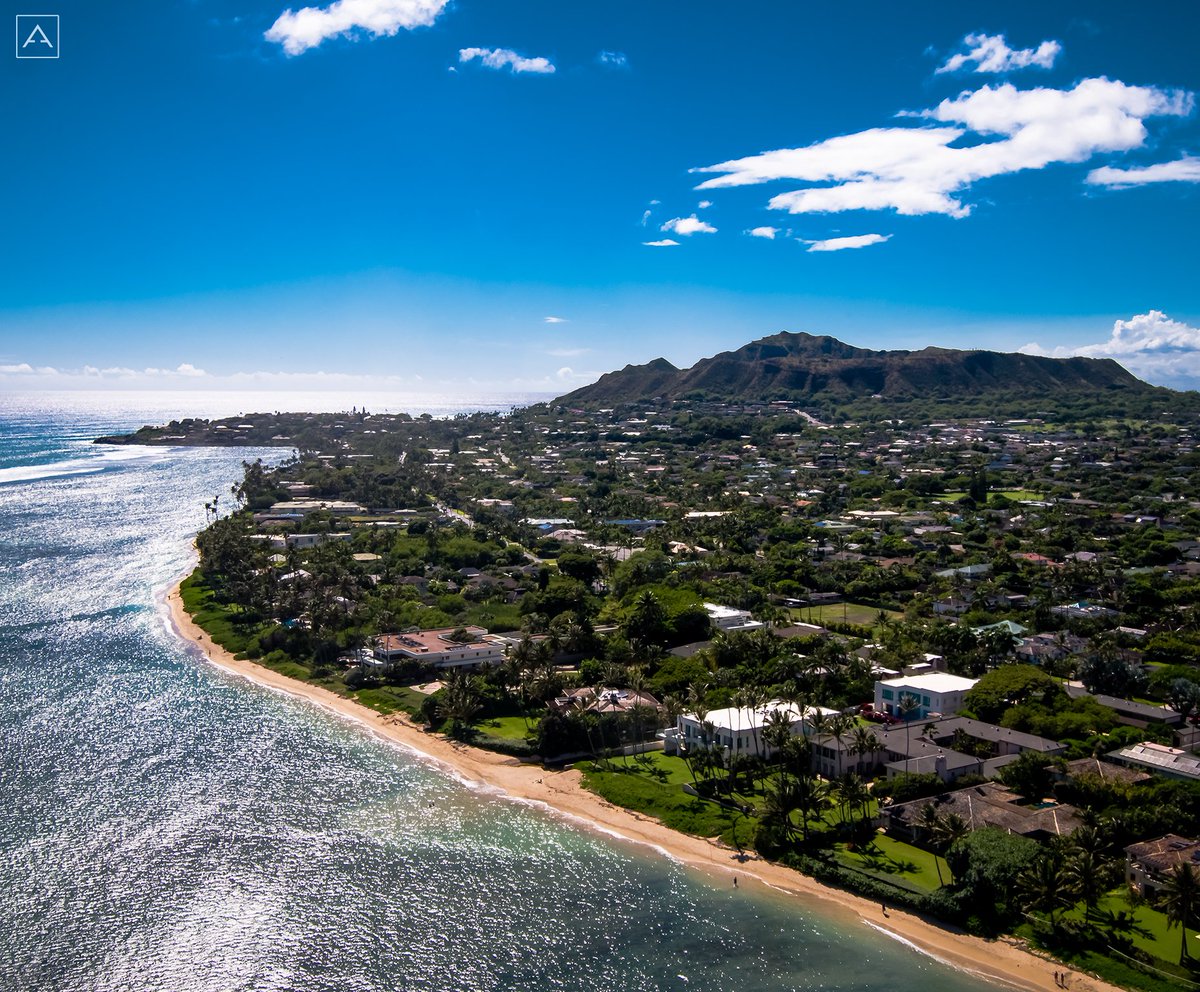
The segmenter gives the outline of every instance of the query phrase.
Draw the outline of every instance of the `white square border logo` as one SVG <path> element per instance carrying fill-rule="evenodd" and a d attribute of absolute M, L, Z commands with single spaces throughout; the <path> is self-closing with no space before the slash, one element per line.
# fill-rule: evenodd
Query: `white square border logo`
<path fill-rule="evenodd" d="M 19 59 L 59 59 L 61 47 L 60 15 L 56 14 L 15 14 L 15 56 Z M 46 20 L 53 19 L 55 29 L 54 36 L 54 53 L 49 55 L 43 54 L 22 54 L 21 24 L 22 19 L 29 19 Z M 41 28 L 40 23 L 36 27 Z"/>

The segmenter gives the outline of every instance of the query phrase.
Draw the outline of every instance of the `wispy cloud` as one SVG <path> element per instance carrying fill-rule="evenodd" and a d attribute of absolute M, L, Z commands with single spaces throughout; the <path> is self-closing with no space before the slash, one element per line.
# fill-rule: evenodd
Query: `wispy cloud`
<path fill-rule="evenodd" d="M 1044 41 L 1035 48 L 1013 50 L 1009 47 L 1003 34 L 990 36 L 982 33 L 968 34 L 963 40 L 966 51 L 953 54 L 946 63 L 935 71 L 940 74 L 969 69 L 977 73 L 1003 73 L 1029 67 L 1050 69 L 1062 50 L 1061 43 L 1051 40 Z"/>
<path fill-rule="evenodd" d="M 613 51 L 601 51 L 597 57 L 597 62 L 601 65 L 617 69 L 625 69 L 629 67 L 629 61 L 627 57 L 624 53 Z"/>
<path fill-rule="evenodd" d="M 856 249 L 888 241 L 893 236 L 873 233 L 864 235 L 850 236 L 820 240 L 804 240 L 803 243 L 808 245 L 807 252 L 831 252 L 852 249 Z"/>
<path fill-rule="evenodd" d="M 667 231 L 683 236 L 689 236 L 696 233 L 716 233 L 717 229 L 710 224 L 700 219 L 694 214 L 689 217 L 683 218 L 674 218 L 662 224 L 660 230 Z"/>
<path fill-rule="evenodd" d="M 568 322 L 568 319 L 558 316 L 547 316 L 543 318 L 545 324 L 560 324 Z"/>
<path fill-rule="evenodd" d="M 481 64 L 490 69 L 501 70 L 508 68 L 514 73 L 552 74 L 557 68 L 547 59 L 543 57 L 528 58 L 508 49 L 488 49 L 473 47 L 461 49 L 459 53 L 460 64 L 479 60 Z"/>
<path fill-rule="evenodd" d="M 1193 93 L 1096 78 L 1083 80 L 1070 89 L 1038 88 L 1020 91 L 1009 83 L 967 91 L 928 110 L 900 115 L 920 119 L 924 126 L 876 128 L 824 140 L 808 146 L 771 151 L 693 170 L 704 173 L 721 173 L 696 187 L 702 190 L 742 186 L 785 180 L 816 184 L 774 196 L 768 206 L 795 214 L 890 209 L 905 215 L 941 214 L 957 218 L 967 217 L 973 208 L 961 198 L 979 180 L 1065 163 L 1081 163 L 1099 152 L 1129 151 L 1146 144 L 1146 118 L 1188 115 L 1194 107 Z M 973 133 L 979 139 L 967 145 L 962 140 Z"/>
<path fill-rule="evenodd" d="M 701 200 L 697 205 L 698 209 L 706 209 L 712 206 L 712 200 Z"/>
<path fill-rule="evenodd" d="M 52 367 L 45 366 L 39 367 L 35 367 L 27 363 L 10 364 L 0 365 L 0 374 L 21 376 L 48 375 L 54 375 L 58 374 L 58 370 Z"/>
<path fill-rule="evenodd" d="M 269 41 L 279 43 L 288 55 L 295 56 L 320 45 L 325 40 L 339 36 L 354 37 L 363 32 L 372 38 L 396 35 L 399 31 L 432 25 L 447 5 L 448 0 L 338 0 L 326 7 L 304 7 L 297 11 L 285 10 L 263 36 Z"/>
<path fill-rule="evenodd" d="M 1055 357 L 1079 356 L 1114 359 L 1136 375 L 1157 384 L 1196 388 L 1200 383 L 1200 329 L 1170 318 L 1164 312 L 1153 309 L 1128 319 L 1115 321 L 1108 339 L 1096 344 L 1048 349 L 1033 341 L 1017 349 L 1023 353 Z"/>
<path fill-rule="evenodd" d="M 1087 183 L 1118 189 L 1165 182 L 1200 182 L 1200 158 L 1185 156 L 1170 162 L 1159 163 L 1144 167 L 1123 169 L 1106 166 L 1091 171 L 1087 177 Z"/>
<path fill-rule="evenodd" d="M 760 226 L 745 231 L 749 235 L 757 238 L 774 239 L 779 233 L 781 229 L 771 226 Z"/>
<path fill-rule="evenodd" d="M 653 247 L 662 247 L 677 246 L 681 243 L 670 238 L 644 242 L 643 245 Z"/>

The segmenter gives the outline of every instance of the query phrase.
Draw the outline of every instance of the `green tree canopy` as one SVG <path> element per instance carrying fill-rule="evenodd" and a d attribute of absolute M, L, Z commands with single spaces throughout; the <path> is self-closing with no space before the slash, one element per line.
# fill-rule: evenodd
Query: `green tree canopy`
<path fill-rule="evenodd" d="M 1030 700 L 1050 704 L 1055 696 L 1064 692 L 1058 682 L 1046 673 L 1031 665 L 1003 665 L 982 676 L 978 682 L 967 694 L 964 701 L 966 711 L 983 721 L 996 723 L 1009 707 Z"/>

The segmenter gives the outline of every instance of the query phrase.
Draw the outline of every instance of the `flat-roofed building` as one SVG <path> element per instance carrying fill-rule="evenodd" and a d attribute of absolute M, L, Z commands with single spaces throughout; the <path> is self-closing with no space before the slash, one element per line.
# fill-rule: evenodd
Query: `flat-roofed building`
<path fill-rule="evenodd" d="M 381 635 L 373 640 L 371 650 L 375 659 L 387 668 L 412 660 L 439 668 L 472 668 L 500 664 L 504 658 L 504 643 L 490 636 L 482 627 L 471 626 L 463 628 L 441 628 L 410 633 Z"/>
<path fill-rule="evenodd" d="M 764 628 L 764 623 L 753 620 L 749 611 L 729 607 L 712 603 L 704 603 L 704 608 L 715 627 L 719 630 L 729 632 L 746 631 Z"/>
<path fill-rule="evenodd" d="M 758 707 L 732 707 L 706 712 L 701 720 L 695 713 L 684 713 L 678 719 L 675 727 L 666 732 L 664 741 L 666 753 L 675 753 L 682 748 L 712 746 L 726 749 L 732 754 L 756 755 L 769 759 L 776 749 L 765 741 L 762 733 L 774 713 L 782 713 L 787 717 L 792 736 L 811 735 L 813 718 L 819 713 L 827 717 L 836 716 L 838 711 L 819 707 L 801 707 L 795 704 L 775 700 Z"/>
<path fill-rule="evenodd" d="M 931 673 L 892 678 L 875 682 L 874 710 L 896 717 L 906 717 L 911 720 L 925 719 L 932 715 L 945 716 L 957 714 L 962 706 L 966 694 L 978 681 L 946 673 L 935 672 Z M 914 706 L 907 714 L 902 710 L 903 700 L 912 699 Z"/>

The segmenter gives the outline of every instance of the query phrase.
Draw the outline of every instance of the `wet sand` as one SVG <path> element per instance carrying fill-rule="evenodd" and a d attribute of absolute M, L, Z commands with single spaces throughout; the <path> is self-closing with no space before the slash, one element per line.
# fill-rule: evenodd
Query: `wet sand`
<path fill-rule="evenodd" d="M 717 884 L 744 887 L 757 883 L 796 897 L 811 911 L 881 931 L 949 965 L 1018 989 L 1045 990 L 1059 988 L 1055 975 L 1066 972 L 1073 992 L 1116 992 L 1116 987 L 1032 953 L 1014 939 L 986 940 L 951 930 L 918 916 L 825 885 L 785 867 L 754 858 L 743 860 L 737 852 L 713 841 L 678 832 L 647 816 L 615 806 L 581 786 L 581 774 L 575 770 L 555 771 L 459 743 L 424 730 L 402 715 L 383 715 L 328 690 L 284 676 L 248 660 L 240 660 L 210 640 L 186 613 L 176 584 L 165 597 L 172 629 L 216 666 L 254 682 L 306 700 L 358 722 L 376 734 L 435 761 L 456 776 L 512 798 L 539 804 L 586 827 L 654 848 L 713 877 Z"/>

